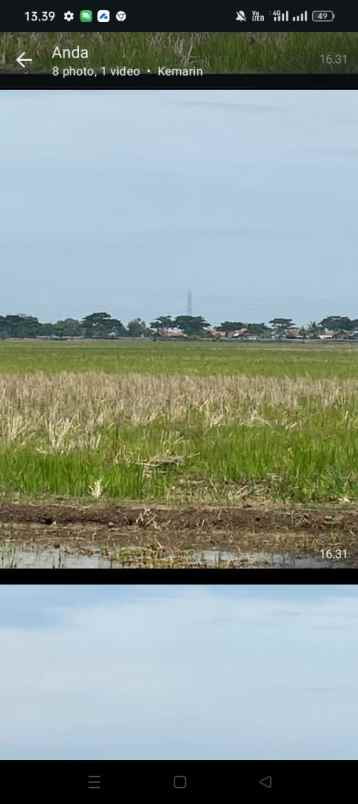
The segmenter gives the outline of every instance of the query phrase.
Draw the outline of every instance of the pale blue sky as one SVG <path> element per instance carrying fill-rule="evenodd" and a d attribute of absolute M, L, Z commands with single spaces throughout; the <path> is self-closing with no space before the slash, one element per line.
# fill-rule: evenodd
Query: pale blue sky
<path fill-rule="evenodd" d="M 1 93 L 0 122 L 0 219 L 1 313 L 33 313 L 43 320 L 80 316 L 102 309 L 126 321 L 137 314 L 149 320 L 160 314 L 185 312 L 188 286 L 193 291 L 193 312 L 216 322 L 225 319 L 260 321 L 284 314 L 302 322 L 328 314 L 358 315 L 358 249 L 356 231 L 358 188 L 358 92 L 305 90 L 123 91 L 34 91 Z"/>
<path fill-rule="evenodd" d="M 328 586 L 279 586 L 84 586 L 0 587 L 1 722 L 0 757 L 14 759 L 357 759 L 358 727 L 358 587 Z"/>

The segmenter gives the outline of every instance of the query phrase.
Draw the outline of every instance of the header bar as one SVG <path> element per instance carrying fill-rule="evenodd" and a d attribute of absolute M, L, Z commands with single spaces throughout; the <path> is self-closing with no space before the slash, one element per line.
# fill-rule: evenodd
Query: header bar
<path fill-rule="evenodd" d="M 272 32 L 299 31 L 358 31 L 358 7 L 348 3 L 323 6 L 316 3 L 308 5 L 301 3 L 286 3 L 281 6 L 265 3 L 236 6 L 232 3 L 211 4 L 196 3 L 186 7 L 178 3 L 159 6 L 124 0 L 83 4 L 81 6 L 75 5 L 69 0 L 68 4 L 49 1 L 46 6 L 22 2 L 2 7 L 0 14 L 0 32 L 99 31 L 140 31 L 212 31 L 220 32 L 241 31 L 268 31 Z"/>

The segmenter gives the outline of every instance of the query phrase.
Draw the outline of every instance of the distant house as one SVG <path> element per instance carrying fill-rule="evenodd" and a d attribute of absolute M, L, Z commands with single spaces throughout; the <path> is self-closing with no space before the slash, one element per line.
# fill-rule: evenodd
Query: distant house
<path fill-rule="evenodd" d="M 322 340 L 330 340 L 334 337 L 335 333 L 334 331 L 331 331 L 327 329 L 325 329 L 324 332 L 323 332 L 319 334 L 319 339 Z"/>
<path fill-rule="evenodd" d="M 290 339 L 294 339 L 301 338 L 300 331 L 298 327 L 290 327 L 286 332 L 286 337 Z"/>
<path fill-rule="evenodd" d="M 333 340 L 347 340 L 351 335 L 351 333 L 345 330 L 337 330 L 339 331 L 335 331 L 332 337 Z"/>
<path fill-rule="evenodd" d="M 36 340 L 44 340 L 42 341 L 49 340 L 61 340 L 65 339 L 64 336 L 60 336 L 53 334 L 49 335 L 37 335 L 35 336 Z M 29 338 L 24 338 L 24 340 L 27 339 Z M 33 339 L 31 338 L 30 338 L 31 340 Z"/>
<path fill-rule="evenodd" d="M 181 337 L 187 337 L 185 333 L 180 329 L 177 327 L 171 327 L 169 328 L 161 328 L 159 331 L 159 335 L 162 337 L 174 338 Z"/>
<path fill-rule="evenodd" d="M 241 328 L 241 329 L 233 331 L 231 334 L 231 337 L 234 338 L 241 338 L 248 337 L 250 334 L 249 330 L 246 328 Z"/>
<path fill-rule="evenodd" d="M 207 333 L 210 337 L 219 338 L 224 338 L 226 337 L 226 333 L 223 331 L 216 330 L 215 328 L 209 328 L 208 330 L 207 328 Z"/>

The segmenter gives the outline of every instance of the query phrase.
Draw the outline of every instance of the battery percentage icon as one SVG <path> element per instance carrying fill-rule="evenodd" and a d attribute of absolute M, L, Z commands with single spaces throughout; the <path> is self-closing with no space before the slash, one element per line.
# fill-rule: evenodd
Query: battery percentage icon
<path fill-rule="evenodd" d="M 334 21 L 335 17 L 335 12 L 332 10 L 314 10 L 312 13 L 312 21 L 316 23 L 329 23 Z"/>

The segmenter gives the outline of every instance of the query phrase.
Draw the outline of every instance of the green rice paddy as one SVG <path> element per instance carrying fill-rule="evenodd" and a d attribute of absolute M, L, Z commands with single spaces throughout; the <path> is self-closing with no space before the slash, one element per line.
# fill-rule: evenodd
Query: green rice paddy
<path fill-rule="evenodd" d="M 95 499 L 139 500 L 143 502 L 241 504 L 246 501 L 349 502 L 358 499 L 358 346 L 346 344 L 266 344 L 124 341 L 110 342 L 0 342 L 0 491 L 4 496 L 47 497 L 55 496 Z"/>

